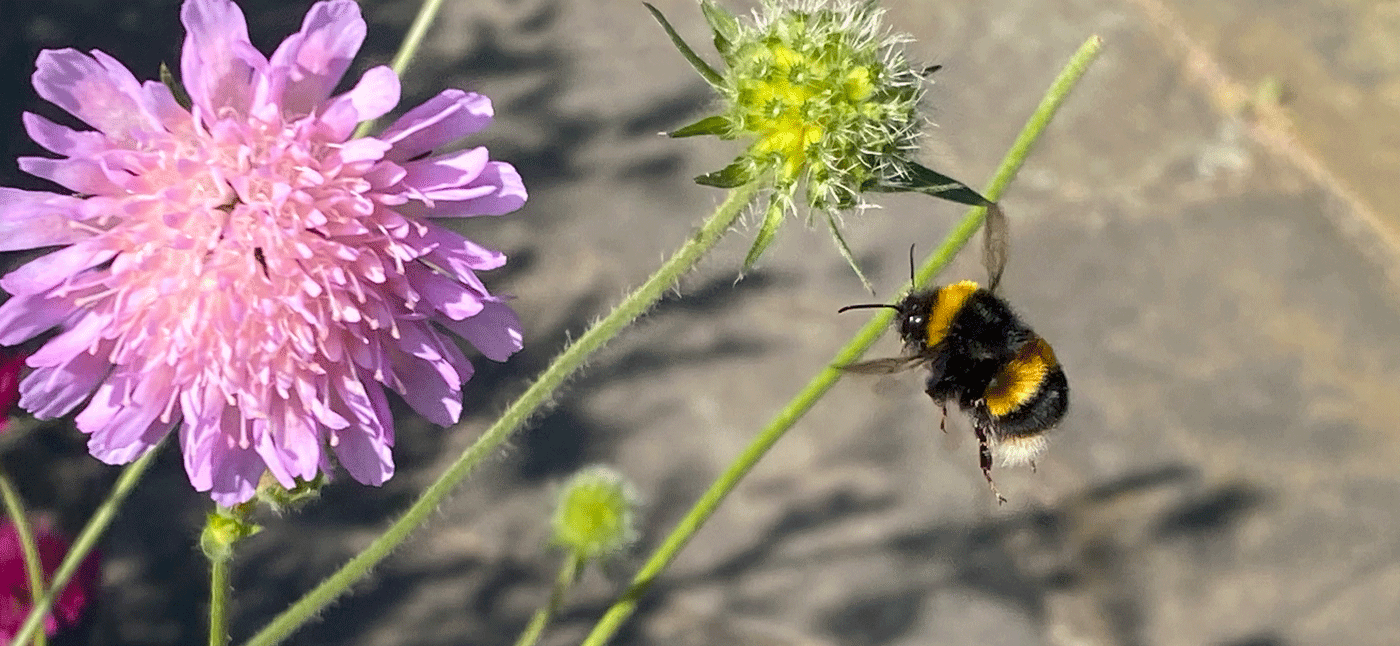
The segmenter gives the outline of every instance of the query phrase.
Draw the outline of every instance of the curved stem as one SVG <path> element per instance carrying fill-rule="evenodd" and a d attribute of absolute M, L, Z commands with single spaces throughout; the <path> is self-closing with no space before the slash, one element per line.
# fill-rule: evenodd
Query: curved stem
<path fill-rule="evenodd" d="M 567 556 L 557 576 L 547 604 L 535 612 L 529 623 L 516 642 L 515 646 L 535 646 L 547 625 L 562 605 L 568 591 L 577 580 L 586 560 L 576 552 Z"/>
<path fill-rule="evenodd" d="M 777 413 L 751 443 L 714 482 L 641 568 L 627 589 L 606 612 L 583 642 L 581 646 L 604 646 L 635 609 L 641 597 L 740 481 L 766 453 L 836 382 L 843 373 L 833 366 L 847 365 L 859 359 L 887 328 L 894 312 L 883 310 L 867 323 L 804 388 Z M 1085 42 L 1053 84 L 1007 154 L 984 194 L 990 200 L 997 200 L 1019 170 L 1031 148 L 1074 85 L 1098 53 L 1102 41 L 1095 35 Z M 985 216 L 985 206 L 971 209 L 940 247 L 930 256 L 916 276 L 918 283 L 930 280 L 967 242 L 980 226 Z"/>
<path fill-rule="evenodd" d="M 54 574 L 47 591 L 42 598 L 35 602 L 24 622 L 11 641 L 15 644 L 25 644 L 31 639 L 42 623 L 43 617 L 49 613 L 57 595 L 65 586 L 76 572 L 84 559 L 96 545 L 102 534 L 110 524 L 121 504 L 143 475 L 164 443 L 162 441 L 124 469 L 106 500 L 99 506 L 77 537 Z"/>
<path fill-rule="evenodd" d="M 7 514 L 15 528 L 22 551 L 26 576 L 29 584 L 31 603 L 36 605 L 44 596 L 44 586 L 42 562 L 34 535 L 21 498 L 7 474 L 0 473 L 0 494 Z M 36 646 L 45 646 L 47 635 L 42 631 L 35 635 L 32 643 Z M 22 646 L 23 642 L 14 643 Z"/>
<path fill-rule="evenodd" d="M 460 456 L 418 499 L 403 515 L 369 546 L 274 619 L 247 642 L 244 646 L 269 646 L 278 642 L 343 593 L 402 542 L 431 515 L 445 496 L 546 403 L 565 380 L 584 364 L 591 355 L 651 307 L 721 239 L 759 188 L 756 182 L 731 190 L 725 200 L 680 249 L 676 252 L 644 283 L 628 296 L 611 312 L 565 349 L 487 431 Z"/>

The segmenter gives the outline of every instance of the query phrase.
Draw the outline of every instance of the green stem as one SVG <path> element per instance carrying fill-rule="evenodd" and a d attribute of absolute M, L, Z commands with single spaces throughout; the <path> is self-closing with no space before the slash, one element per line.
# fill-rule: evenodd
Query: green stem
<path fill-rule="evenodd" d="M 627 589 L 606 612 L 583 642 L 581 646 L 604 646 L 633 612 L 644 593 L 718 507 L 724 499 L 777 441 L 837 382 L 843 372 L 835 368 L 858 360 L 886 330 L 893 313 L 887 309 L 872 318 L 798 394 L 781 409 L 751 443 L 701 497 L 641 568 Z M 1072 88 L 1099 51 L 1101 40 L 1095 35 L 1083 45 L 1053 84 L 1004 159 L 984 194 L 990 200 L 998 200 L 1020 168 L 1031 148 Z M 974 207 L 918 271 L 916 282 L 922 284 L 938 273 L 966 243 L 980 226 L 985 216 L 985 207 Z"/>
<path fill-rule="evenodd" d="M 211 569 L 210 580 L 210 609 L 209 646 L 225 646 L 228 642 L 228 625 L 227 612 L 231 590 L 230 573 L 230 558 L 210 558 Z"/>
<path fill-rule="evenodd" d="M 568 591 L 576 581 L 586 561 L 582 556 L 575 552 L 567 557 L 557 576 L 547 604 L 535 612 L 529 623 L 514 646 L 535 646 L 549 622 L 562 605 Z"/>
<path fill-rule="evenodd" d="M 411 532 L 429 518 L 445 496 L 546 403 L 565 380 L 584 364 L 591 355 L 651 307 L 721 239 L 759 188 L 756 182 L 731 190 L 725 200 L 680 249 L 674 254 L 642 285 L 624 299 L 616 308 L 564 350 L 490 428 L 457 459 L 418 499 L 401 517 L 370 545 L 274 619 L 244 646 L 269 646 L 280 641 L 346 590 L 408 537 Z"/>
<path fill-rule="evenodd" d="M 422 5 L 389 66 L 401 80 L 403 75 L 419 48 L 428 30 L 431 26 L 444 0 L 425 0 Z M 357 138 L 367 135 L 374 126 L 376 121 L 366 121 L 359 124 L 352 137 Z"/>
<path fill-rule="evenodd" d="M 115 517 L 117 510 L 150 465 L 163 444 L 163 440 L 124 469 L 109 495 L 96 510 L 76 539 L 56 571 L 44 596 L 36 602 L 12 641 L 15 645 L 29 643 L 43 622 L 43 617 L 49 613 L 57 595 L 70 580 Z"/>
<path fill-rule="evenodd" d="M 14 526 L 19 539 L 24 561 L 25 571 L 30 590 L 31 603 L 36 604 L 41 600 L 44 594 L 44 586 L 42 562 L 23 502 L 12 482 L 6 474 L 0 472 L 0 493 L 6 512 Z M 34 637 L 33 644 L 41 646 L 46 645 L 46 634 L 41 631 Z M 15 642 L 16 645 L 22 646 L 23 642 Z"/>

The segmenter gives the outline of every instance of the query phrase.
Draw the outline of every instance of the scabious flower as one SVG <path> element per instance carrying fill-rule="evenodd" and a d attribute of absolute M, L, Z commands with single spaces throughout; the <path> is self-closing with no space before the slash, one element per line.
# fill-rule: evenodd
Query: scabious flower
<path fill-rule="evenodd" d="M 60 331 L 27 360 L 34 369 L 21 385 L 21 405 L 43 419 L 60 416 L 87 402 L 75 419 L 95 457 L 112 464 L 129 462 L 177 428 L 191 484 L 225 506 L 249 500 L 264 470 L 288 488 L 330 469 L 333 457 L 359 482 L 378 486 L 393 475 L 393 427 L 384 388 L 392 389 L 434 424 L 451 425 L 461 414 L 460 388 L 474 367 L 444 331 L 463 337 L 485 356 L 500 362 L 521 347 L 516 315 L 481 283 L 475 272 L 501 267 L 506 259 L 435 222 L 436 218 L 505 214 L 522 207 L 527 194 L 512 165 L 490 160 L 484 147 L 440 154 L 434 150 L 489 125 L 493 112 L 487 97 L 450 89 L 410 110 L 377 136 L 351 138 L 357 124 L 386 114 L 400 99 L 399 79 L 387 67 L 370 68 L 350 91 L 331 96 L 367 31 L 355 1 L 331 0 L 313 5 L 300 28 L 267 58 L 251 46 L 242 12 L 229 0 L 187 0 L 180 13 L 187 32 L 179 70 L 188 101 L 166 84 L 138 81 L 119 62 L 99 51 L 56 50 L 40 53 L 33 82 L 40 95 L 96 129 L 81 132 L 26 113 L 26 131 L 40 144 L 64 158 L 21 158 L 21 169 L 77 192 L 76 196 L 0 188 L 0 250 L 63 245 L 0 280 L 13 297 L 0 308 L 0 344 L 14 344 L 58 327 Z"/>
<path fill-rule="evenodd" d="M 670 133 L 674 137 L 709 135 L 749 141 L 746 150 L 726 168 L 696 178 L 699 183 L 726 189 L 761 180 L 772 186 L 762 226 L 745 262 L 751 265 L 771 242 L 786 214 L 803 207 L 826 221 L 841 253 L 860 274 L 838 227 L 839 212 L 867 207 L 862 194 L 872 191 L 918 191 L 970 205 L 991 204 L 967 186 L 921 166 L 913 159 L 925 120 L 919 109 L 923 94 L 923 70 L 912 65 L 902 51 L 910 36 L 890 33 L 881 22 L 883 11 L 871 0 L 767 0 L 752 20 L 742 21 L 710 0 L 700 4 L 724 65 L 719 70 L 711 67 L 680 38 L 656 8 L 648 6 L 681 52 L 716 91 L 720 100 L 720 112 Z"/>
<path fill-rule="evenodd" d="M 32 608 L 32 598 L 20 538 L 13 523 L 6 519 L 0 521 L 0 644 L 10 644 Z M 45 618 L 45 632 L 53 636 L 59 629 L 75 625 L 97 594 L 100 584 L 100 555 L 95 551 L 87 555 L 72 578 L 55 600 L 52 613 Z M 69 543 L 62 535 L 45 527 L 41 523 L 34 526 L 34 537 L 45 582 L 51 579 L 69 549 Z"/>
<path fill-rule="evenodd" d="M 19 398 L 19 389 L 20 373 L 25 361 L 26 355 L 8 349 L 0 348 L 0 433 L 7 429 L 9 422 L 9 416 Z"/>

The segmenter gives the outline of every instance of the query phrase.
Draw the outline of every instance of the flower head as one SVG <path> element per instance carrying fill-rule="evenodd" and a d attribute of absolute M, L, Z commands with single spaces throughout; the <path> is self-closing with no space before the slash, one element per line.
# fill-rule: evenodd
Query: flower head
<path fill-rule="evenodd" d="M 593 466 L 578 472 L 562 488 L 553 520 L 554 543 L 569 550 L 583 559 L 590 559 L 614 553 L 630 544 L 635 539 L 634 518 L 635 496 L 630 485 L 619 473 L 605 466 Z"/>
<path fill-rule="evenodd" d="M 752 264 L 770 243 L 785 215 L 802 206 L 826 220 L 840 250 L 859 274 L 837 225 L 840 211 L 864 208 L 863 194 L 870 191 L 921 191 L 968 204 L 985 205 L 989 202 L 964 185 L 920 166 L 913 158 L 925 119 L 918 109 L 924 93 L 922 71 L 909 63 L 902 50 L 909 36 L 889 33 L 881 22 L 883 12 L 870 0 L 768 0 L 751 21 L 742 21 L 710 0 L 704 0 L 701 7 L 714 35 L 714 44 L 725 65 L 721 71 L 710 67 L 684 43 L 656 9 L 649 7 L 682 53 L 721 96 L 721 112 L 673 132 L 672 136 L 712 135 L 749 141 L 746 150 L 726 168 L 697 178 L 701 184 L 729 188 L 760 180 L 771 184 L 772 190 L 763 225 L 745 263 Z"/>
<path fill-rule="evenodd" d="M 480 95 L 450 89 L 412 109 L 375 137 L 351 138 L 356 124 L 385 115 L 399 101 L 399 79 L 385 66 L 371 69 L 345 94 L 331 95 L 367 33 L 353 0 L 330 0 L 313 5 L 300 28 L 267 58 L 251 46 L 241 10 L 229 0 L 187 0 L 180 13 L 187 32 L 180 67 L 188 108 L 165 83 L 137 81 L 121 64 L 102 52 L 44 51 L 33 79 L 39 94 L 95 129 L 78 132 L 29 113 L 24 122 L 31 137 L 63 158 L 21 158 L 21 168 L 79 194 L 65 195 L 0 188 L 0 249 L 64 246 L 2 278 L 0 285 L 14 296 L 0 307 L 0 344 L 14 344 L 56 327 L 61 330 L 27 361 L 34 369 L 21 385 L 21 405 L 42 418 L 62 415 L 87 402 L 76 418 L 93 454 L 107 463 L 127 463 L 177 428 L 190 481 L 225 506 L 247 501 L 265 470 L 286 488 L 315 477 L 337 461 L 359 482 L 378 486 L 393 474 L 393 426 L 384 387 L 395 391 L 435 424 L 453 424 L 461 413 L 460 386 L 472 375 L 472 365 L 443 330 L 462 336 L 488 358 L 501 361 L 521 347 L 516 315 L 475 274 L 504 265 L 505 257 L 438 224 L 434 218 L 505 214 L 522 206 L 527 194 L 512 166 L 491 160 L 484 147 L 439 154 L 435 150 L 490 124 L 492 103 Z"/>
<path fill-rule="evenodd" d="M 21 540 L 13 523 L 6 519 L 0 521 L 0 643 L 10 643 L 32 608 L 32 596 L 26 571 Z M 97 594 L 100 584 L 100 555 L 95 551 L 85 557 L 74 575 L 55 600 L 52 614 L 45 618 L 45 630 L 50 636 L 62 628 L 76 624 Z M 40 525 L 35 525 L 34 537 L 45 582 L 52 578 L 69 549 L 69 543 L 63 536 Z"/>
<path fill-rule="evenodd" d="M 19 390 L 20 374 L 26 358 L 25 354 L 0 347 L 0 433 L 8 427 L 10 413 L 19 399 Z"/>

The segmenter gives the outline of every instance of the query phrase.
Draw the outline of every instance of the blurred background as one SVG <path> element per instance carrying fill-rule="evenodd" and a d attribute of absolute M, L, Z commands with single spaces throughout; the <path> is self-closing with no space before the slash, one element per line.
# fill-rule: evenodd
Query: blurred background
<path fill-rule="evenodd" d="M 942 65 L 928 98 L 936 127 L 926 140 L 925 163 L 975 186 L 982 185 L 1064 61 L 1092 33 L 1104 37 L 1104 50 L 1003 200 L 1012 221 L 1013 249 L 1002 292 L 1055 348 L 1071 381 L 1072 408 L 1037 471 L 1002 469 L 997 482 L 1011 502 L 998 508 L 982 480 L 968 423 L 953 415 L 945 437 L 917 376 L 845 380 L 757 467 L 646 598 L 616 644 L 1271 646 L 1394 644 L 1400 629 L 1400 243 L 1400 3 L 1358 0 L 1206 3 L 1177 0 L 887 0 L 889 26 L 914 35 L 913 58 Z M 400 411 L 397 477 L 379 490 L 341 479 L 303 511 L 267 521 L 235 561 L 235 644 L 366 544 L 495 417 L 549 359 L 672 251 L 722 196 L 689 180 L 733 158 L 731 144 L 656 136 L 705 114 L 712 96 L 637 1 L 500 0 L 449 3 L 405 80 L 404 107 L 454 86 L 493 97 L 498 121 L 474 141 L 520 169 L 532 198 L 518 214 L 464 223 L 469 237 L 510 253 L 511 264 L 486 278 L 493 289 L 517 295 L 527 349 L 502 366 L 481 360 L 467 391 L 467 419 L 450 433 Z M 734 281 L 752 232 L 738 232 L 649 317 L 607 349 L 507 451 L 459 490 L 427 529 L 289 644 L 509 644 L 547 594 L 559 557 L 546 547 L 552 496 L 562 478 L 588 463 L 610 463 L 632 479 L 644 501 L 639 549 L 604 572 L 590 571 L 543 644 L 576 644 L 637 565 L 720 470 L 863 322 L 869 313 L 835 314 L 838 306 L 871 300 L 822 232 L 787 225 L 757 272 Z M 190 490 L 176 452 L 169 449 L 131 498 L 105 542 L 104 596 L 87 626 L 59 643 L 166 645 L 203 642 L 207 579 L 195 541 L 210 500 Z M 146 80 L 177 59 L 182 33 L 174 0 L 0 2 L 0 185 L 43 188 L 16 170 L 15 156 L 40 154 L 20 128 L 21 110 L 57 115 L 28 85 L 39 48 L 103 49 Z M 87 456 L 82 435 L 62 422 L 0 437 L 0 457 L 32 506 L 75 533 L 118 473 Z M 932 250 L 962 210 L 934 199 L 900 196 L 847 223 L 848 240 L 884 299 L 907 277 L 906 249 Z M 371 36 L 353 73 L 388 61 L 417 9 L 414 1 L 362 2 Z M 266 53 L 297 27 L 309 2 L 242 1 L 255 44 Z M 653 0 L 692 44 L 710 53 L 698 6 L 689 0 Z M 963 255 L 939 280 L 982 279 L 975 253 Z M 873 354 L 896 354 L 899 343 L 887 337 Z"/>

